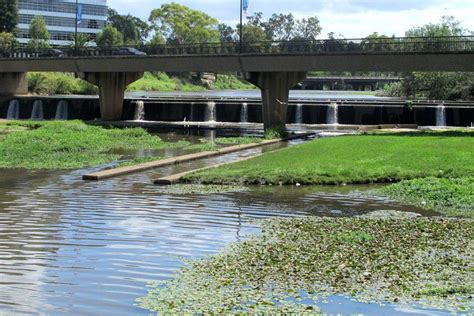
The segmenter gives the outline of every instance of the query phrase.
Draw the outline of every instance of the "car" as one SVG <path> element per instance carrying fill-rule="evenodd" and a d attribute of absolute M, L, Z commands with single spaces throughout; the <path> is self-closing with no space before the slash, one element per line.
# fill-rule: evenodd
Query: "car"
<path fill-rule="evenodd" d="M 61 50 L 52 48 L 48 48 L 50 49 L 46 49 L 39 52 L 38 57 L 63 57 L 64 55 L 64 54 Z"/>
<path fill-rule="evenodd" d="M 147 54 L 135 48 L 131 47 L 123 47 L 118 49 L 113 52 L 113 55 L 124 56 L 146 56 Z"/>

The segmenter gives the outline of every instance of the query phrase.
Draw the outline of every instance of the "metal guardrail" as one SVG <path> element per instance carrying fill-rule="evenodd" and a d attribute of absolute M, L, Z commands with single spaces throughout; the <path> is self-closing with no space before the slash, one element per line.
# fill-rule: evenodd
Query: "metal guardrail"
<path fill-rule="evenodd" d="M 474 36 L 457 36 L 453 37 L 409 37 L 374 39 L 345 39 L 307 40 L 243 42 L 241 48 L 238 42 L 207 43 L 195 44 L 172 44 L 124 46 L 107 48 L 89 47 L 83 47 L 76 49 L 72 47 L 53 47 L 61 52 L 61 56 L 54 56 L 52 49 L 36 50 L 21 48 L 5 51 L 0 51 L 0 58 L 9 59 L 83 57 L 120 56 L 128 55 L 134 57 L 133 53 L 128 54 L 120 53 L 121 48 L 133 48 L 145 53 L 150 56 L 171 55 L 179 56 L 186 55 L 231 55 L 240 54 L 263 55 L 286 55 L 291 54 L 302 55 L 335 54 L 339 53 L 354 54 L 375 53 L 379 54 L 408 53 L 451 53 L 474 52 Z"/>

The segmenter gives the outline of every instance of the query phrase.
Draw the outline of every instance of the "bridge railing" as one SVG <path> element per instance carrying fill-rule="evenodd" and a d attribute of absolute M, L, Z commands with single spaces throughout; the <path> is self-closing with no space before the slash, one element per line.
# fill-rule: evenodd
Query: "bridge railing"
<path fill-rule="evenodd" d="M 0 51 L 0 58 L 18 59 L 50 57 L 54 58 L 67 57 L 91 57 L 128 55 L 119 52 L 125 47 L 133 48 L 152 56 L 163 55 L 228 55 L 243 54 L 266 55 L 285 55 L 292 54 L 299 55 L 336 54 L 340 53 L 349 54 L 364 54 L 423 53 L 449 53 L 474 52 L 474 36 L 456 36 L 454 37 L 415 37 L 364 39 L 346 39 L 304 40 L 245 42 L 241 44 L 237 42 L 208 43 L 192 44 L 173 44 L 126 46 L 106 48 L 90 47 L 81 47 L 77 49 L 73 47 L 57 47 L 53 49 L 33 50 L 26 48 L 20 48 L 12 50 Z"/>

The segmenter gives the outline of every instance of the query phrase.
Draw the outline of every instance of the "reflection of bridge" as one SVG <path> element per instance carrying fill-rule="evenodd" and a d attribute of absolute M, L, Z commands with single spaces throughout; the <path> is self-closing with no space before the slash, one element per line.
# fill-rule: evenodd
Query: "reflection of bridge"
<path fill-rule="evenodd" d="M 399 77 L 366 77 L 362 76 L 358 77 L 342 77 L 334 76 L 332 77 L 308 77 L 301 82 L 298 86 L 299 89 L 306 90 L 349 90 L 364 91 L 368 88 L 370 91 L 374 91 L 378 88 L 382 87 L 386 84 L 400 81 L 402 79 Z"/>
<path fill-rule="evenodd" d="M 0 94 L 6 95 L 27 93 L 26 78 L 25 73 L 31 71 L 53 71 L 77 73 L 83 79 L 98 86 L 100 93 L 101 115 L 104 120 L 120 120 L 122 116 L 123 97 L 126 86 L 142 77 L 144 71 L 180 72 L 185 71 L 208 72 L 241 72 L 249 82 L 259 87 L 262 91 L 264 124 L 266 128 L 285 125 L 289 89 L 304 79 L 307 71 L 389 71 L 393 72 L 412 71 L 474 71 L 474 36 L 467 37 L 413 38 L 368 39 L 352 40 L 330 39 L 331 40 L 244 43 L 241 51 L 238 43 L 229 43 L 186 45 L 165 45 L 141 46 L 136 49 L 146 52 L 148 56 L 117 56 L 115 49 L 103 50 L 92 48 L 82 48 L 77 51 L 66 48 L 62 49 L 65 56 L 57 57 L 43 57 L 45 52 L 33 52 L 21 49 L 1 52 L 0 65 Z"/>

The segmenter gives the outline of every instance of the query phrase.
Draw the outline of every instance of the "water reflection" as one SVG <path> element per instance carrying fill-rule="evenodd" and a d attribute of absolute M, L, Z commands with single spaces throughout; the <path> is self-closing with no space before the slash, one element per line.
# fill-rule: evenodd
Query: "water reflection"
<path fill-rule="evenodd" d="M 303 188 L 255 187 L 251 192 L 185 196 L 160 194 L 149 181 L 155 176 L 154 172 L 128 176 L 101 182 L 84 182 L 80 180 L 84 170 L 69 172 L 31 172 L 15 170 L 3 171 L 0 186 L 0 313 L 16 314 L 83 315 L 135 315 L 147 313 L 134 305 L 135 299 L 146 294 L 145 284 L 149 281 L 169 278 L 185 259 L 198 258 L 214 253 L 228 243 L 258 231 L 253 220 L 275 216 L 297 216 L 313 214 L 335 216 L 361 213 L 377 209 L 396 209 L 403 210 L 408 208 L 383 199 L 373 199 L 361 193 L 349 193 L 355 189 L 350 187 Z"/>

